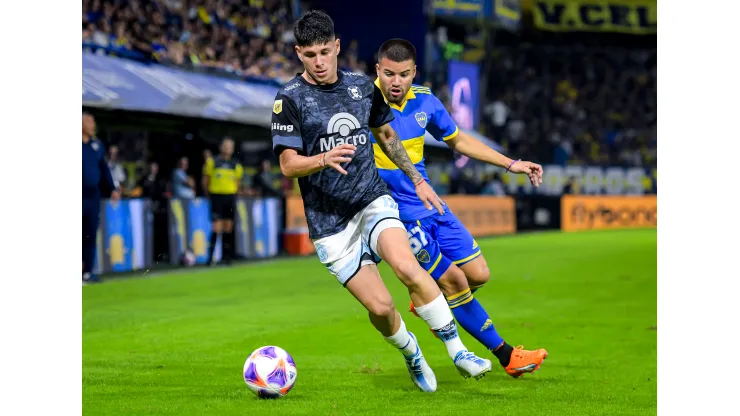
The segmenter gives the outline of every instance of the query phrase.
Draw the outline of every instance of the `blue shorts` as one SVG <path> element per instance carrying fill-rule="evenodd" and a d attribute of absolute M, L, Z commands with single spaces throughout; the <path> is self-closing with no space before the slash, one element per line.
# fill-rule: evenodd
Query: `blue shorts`
<path fill-rule="evenodd" d="M 421 266 L 437 281 L 452 264 L 460 266 L 472 260 L 481 255 L 480 249 L 474 238 L 454 214 L 447 212 L 443 215 L 436 214 L 414 222 L 404 222 L 412 250 Z"/>

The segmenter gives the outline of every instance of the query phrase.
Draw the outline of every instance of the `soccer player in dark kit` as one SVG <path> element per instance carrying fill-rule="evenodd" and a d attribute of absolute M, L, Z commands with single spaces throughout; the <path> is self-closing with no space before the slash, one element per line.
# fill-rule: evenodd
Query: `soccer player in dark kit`
<path fill-rule="evenodd" d="M 370 135 L 371 131 L 383 153 L 411 179 L 419 198 L 429 210 L 435 209 L 443 213 L 443 203 L 415 168 L 395 131 L 389 126 L 394 117 L 382 94 L 369 77 L 363 74 L 337 71 L 337 57 L 340 51 L 340 40 L 335 37 L 333 21 L 324 13 L 310 10 L 295 24 L 296 52 L 305 69 L 279 91 L 273 106 L 272 125 L 273 149 L 280 159 L 281 170 L 288 178 L 298 178 L 311 238 L 320 260 L 337 279 L 367 310 L 371 322 L 387 341 L 402 353 L 412 380 L 421 391 L 434 392 L 437 384 L 434 374 L 424 358 L 413 334 L 408 332 L 375 265 L 384 259 L 408 290 L 416 312 L 445 344 L 449 355 L 462 376 L 479 378 L 492 369 L 490 360 L 480 358 L 467 350 L 460 339 L 454 319 L 445 299 L 432 278 L 417 262 L 409 244 L 406 230 L 399 219 L 398 207 L 377 172 Z"/>

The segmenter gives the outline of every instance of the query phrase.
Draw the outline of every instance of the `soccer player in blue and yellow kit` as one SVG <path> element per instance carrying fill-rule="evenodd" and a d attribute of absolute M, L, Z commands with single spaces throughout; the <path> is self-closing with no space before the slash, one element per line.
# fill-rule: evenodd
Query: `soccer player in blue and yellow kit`
<path fill-rule="evenodd" d="M 497 332 L 487 312 L 473 296 L 473 292 L 488 281 L 489 271 L 480 249 L 470 233 L 446 206 L 443 215 L 420 201 L 416 195 L 416 187 L 428 180 L 423 159 L 424 137 L 427 132 L 453 149 L 469 157 L 504 168 L 508 171 L 528 175 L 533 185 L 538 186 L 542 181 L 542 167 L 535 163 L 510 159 L 470 136 L 460 131 L 443 105 L 426 87 L 411 85 L 416 71 L 416 53 L 413 45 L 404 39 L 391 39 L 379 48 L 376 83 L 396 116 L 390 123 L 399 136 L 410 158 L 423 178 L 414 184 L 375 144 L 374 154 L 378 170 L 399 206 L 400 218 L 407 230 L 411 246 L 419 262 L 437 282 L 460 325 L 493 353 L 507 373 L 514 377 L 536 370 L 547 356 L 547 351 L 543 349 L 532 351 L 525 350 L 520 346 L 515 348 L 505 342 Z"/>

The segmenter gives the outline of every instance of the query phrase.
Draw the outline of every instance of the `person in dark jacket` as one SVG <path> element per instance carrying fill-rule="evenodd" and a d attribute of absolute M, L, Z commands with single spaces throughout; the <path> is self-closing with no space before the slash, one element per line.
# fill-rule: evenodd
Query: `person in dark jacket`
<path fill-rule="evenodd" d="M 104 146 L 95 136 L 96 128 L 95 119 L 91 114 L 83 113 L 82 118 L 82 267 L 82 283 L 97 282 L 98 278 L 93 273 L 100 206 L 102 197 L 110 194 L 111 198 L 115 200 L 120 199 L 120 192 L 112 177 L 109 167 L 104 158 L 105 152 Z"/>

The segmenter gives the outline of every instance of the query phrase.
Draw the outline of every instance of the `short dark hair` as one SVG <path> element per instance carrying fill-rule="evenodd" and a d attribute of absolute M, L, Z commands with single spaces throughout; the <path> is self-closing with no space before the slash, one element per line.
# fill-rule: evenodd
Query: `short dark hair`
<path fill-rule="evenodd" d="M 307 46 L 311 46 L 317 44 L 323 44 L 332 41 L 335 37 L 334 24 L 331 18 L 325 12 L 314 10 L 310 10 L 302 15 L 296 23 L 294 27 L 294 35 L 297 45 L 302 47 Z"/>
<path fill-rule="evenodd" d="M 394 38 L 387 41 L 382 44 L 378 52 L 378 62 L 384 57 L 395 62 L 401 62 L 411 60 L 415 63 L 416 61 L 416 50 L 412 43 L 407 40 L 398 38 Z"/>

